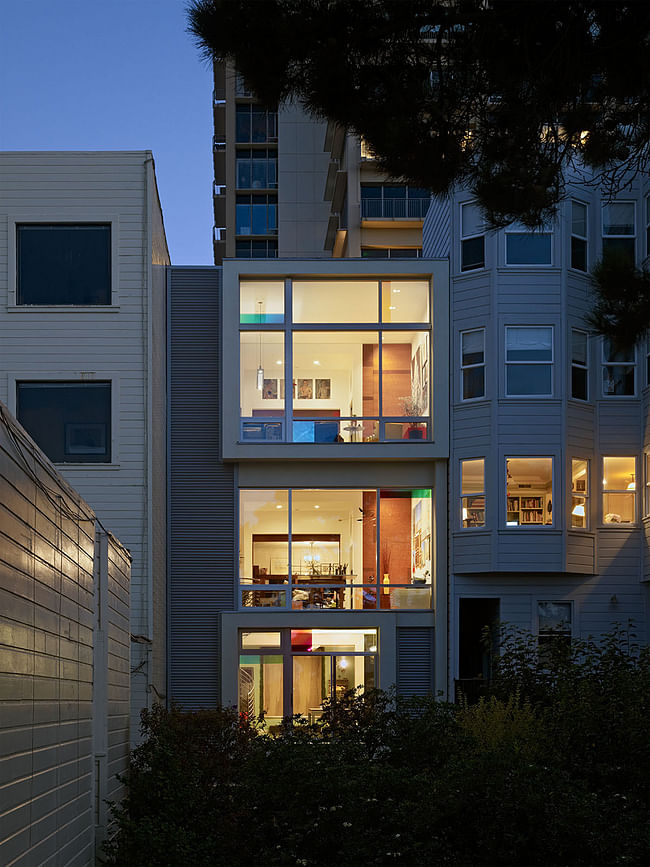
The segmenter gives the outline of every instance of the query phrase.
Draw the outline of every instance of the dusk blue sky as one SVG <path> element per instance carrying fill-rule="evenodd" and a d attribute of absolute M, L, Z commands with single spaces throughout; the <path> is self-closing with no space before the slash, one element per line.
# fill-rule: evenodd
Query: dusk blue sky
<path fill-rule="evenodd" d="M 185 31 L 184 0 L 0 0 L 0 150 L 115 150 L 152 149 L 170 251 L 173 264 L 212 264 L 212 144 L 211 72 Z"/>

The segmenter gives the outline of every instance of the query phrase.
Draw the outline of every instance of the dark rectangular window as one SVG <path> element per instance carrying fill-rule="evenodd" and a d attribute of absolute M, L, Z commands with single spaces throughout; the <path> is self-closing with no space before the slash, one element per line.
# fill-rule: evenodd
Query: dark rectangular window
<path fill-rule="evenodd" d="M 19 421 L 47 456 L 55 463 L 81 463 L 98 462 L 105 463 L 111 461 L 111 384 L 107 382 L 53 382 L 36 381 L 17 383 L 17 416 Z"/>
<path fill-rule="evenodd" d="M 586 401 L 588 398 L 588 336 L 586 332 L 578 329 L 571 329 L 571 397 Z"/>
<path fill-rule="evenodd" d="M 479 208 L 474 202 L 461 203 L 461 270 L 466 271 L 485 267 L 485 224 Z"/>
<path fill-rule="evenodd" d="M 578 270 L 585 272 L 587 271 L 587 205 L 576 201 L 571 201 L 571 215 L 572 219 L 571 228 L 571 267 Z"/>
<path fill-rule="evenodd" d="M 236 195 L 236 235 L 260 235 L 277 234 L 277 197 L 273 195 Z"/>
<path fill-rule="evenodd" d="M 235 254 L 237 258 L 275 258 L 278 254 L 278 246 L 277 241 L 271 240 L 237 240 L 236 245 Z"/>
<path fill-rule="evenodd" d="M 235 135 L 237 143 L 263 143 L 277 139 L 277 112 L 268 110 L 257 104 L 236 105 L 236 128 Z"/>
<path fill-rule="evenodd" d="M 18 224 L 17 229 L 17 303 L 23 305 L 107 305 L 111 303 L 111 228 L 109 224 Z"/>

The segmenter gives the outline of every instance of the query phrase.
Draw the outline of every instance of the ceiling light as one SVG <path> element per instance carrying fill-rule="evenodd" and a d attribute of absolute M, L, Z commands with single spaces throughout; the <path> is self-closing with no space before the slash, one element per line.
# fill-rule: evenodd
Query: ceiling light
<path fill-rule="evenodd" d="M 389 306 L 389 310 L 395 310 L 398 308 L 395 306 Z"/>
<path fill-rule="evenodd" d="M 318 360 L 314 360 L 313 363 L 315 365 L 320 365 L 320 361 Z"/>
<path fill-rule="evenodd" d="M 281 509 L 283 508 L 281 504 L 277 504 L 279 505 L 276 505 L 276 509 Z"/>
<path fill-rule="evenodd" d="M 321 507 L 318 505 L 314 505 L 315 510 L 316 509 L 318 509 Z"/>
<path fill-rule="evenodd" d="M 283 364 L 282 360 L 277 360 L 276 363 L 276 365 L 281 365 Z"/>
<path fill-rule="evenodd" d="M 400 294 L 401 290 L 399 289 L 392 289 L 392 292 L 396 294 Z"/>

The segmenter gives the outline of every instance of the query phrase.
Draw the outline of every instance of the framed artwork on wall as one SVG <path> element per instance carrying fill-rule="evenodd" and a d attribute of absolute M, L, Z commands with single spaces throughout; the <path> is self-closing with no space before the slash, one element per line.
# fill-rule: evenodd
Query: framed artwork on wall
<path fill-rule="evenodd" d="M 313 399 L 313 379 L 298 378 L 297 393 L 297 399 Z"/>
<path fill-rule="evenodd" d="M 278 379 L 264 379 L 263 384 L 262 399 L 272 399 L 274 400 L 278 398 Z"/>
<path fill-rule="evenodd" d="M 315 379 L 315 399 L 330 399 L 331 395 L 331 379 Z"/>

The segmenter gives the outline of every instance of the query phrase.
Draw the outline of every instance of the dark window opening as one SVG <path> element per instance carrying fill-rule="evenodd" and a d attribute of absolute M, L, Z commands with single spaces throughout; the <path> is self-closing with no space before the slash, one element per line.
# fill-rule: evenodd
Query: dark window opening
<path fill-rule="evenodd" d="M 17 303 L 23 305 L 107 305 L 111 303 L 111 226 L 106 224 L 22 224 L 17 226 Z"/>
<path fill-rule="evenodd" d="M 111 384 L 107 382 L 21 382 L 17 384 L 17 418 L 37 444 L 54 463 L 80 463 L 111 462 Z"/>

